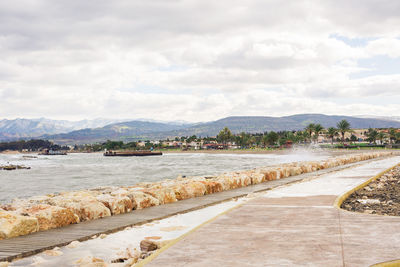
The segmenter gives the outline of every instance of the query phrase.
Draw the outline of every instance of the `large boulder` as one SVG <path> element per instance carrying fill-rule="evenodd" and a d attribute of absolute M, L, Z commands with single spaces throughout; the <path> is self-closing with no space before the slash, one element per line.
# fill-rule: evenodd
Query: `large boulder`
<path fill-rule="evenodd" d="M 202 196 L 206 194 L 206 186 L 202 183 L 199 181 L 190 181 L 183 184 L 183 185 L 186 191 L 190 196 L 191 197 L 197 197 Z"/>
<path fill-rule="evenodd" d="M 170 203 L 178 201 L 177 200 L 175 193 L 175 191 L 171 188 L 168 187 L 164 188 L 160 186 L 156 186 L 145 190 L 144 192 L 151 195 L 159 200 L 160 204 L 165 204 Z"/>
<path fill-rule="evenodd" d="M 263 178 L 267 181 L 270 181 L 280 179 L 280 172 L 273 168 L 264 168 L 260 171 L 264 174 L 265 178 Z"/>
<path fill-rule="evenodd" d="M 223 190 L 223 186 L 220 182 L 213 180 L 207 180 L 203 181 L 199 181 L 204 184 L 206 188 L 206 194 L 211 194 L 224 191 Z"/>
<path fill-rule="evenodd" d="M 80 219 L 71 209 L 55 206 L 44 204 L 37 204 L 15 210 L 20 214 L 26 214 L 32 217 L 37 218 L 39 225 L 39 230 L 41 231 L 65 226 L 71 224 L 79 223 Z"/>
<path fill-rule="evenodd" d="M 0 240 L 28 234 L 39 231 L 39 226 L 38 219 L 33 217 L 27 216 L 22 216 L 17 214 L 13 212 L 7 211 L 0 209 Z"/>
<path fill-rule="evenodd" d="M 79 191 L 75 192 L 64 193 L 59 195 L 49 200 L 49 204 L 56 206 L 67 208 L 73 210 L 76 215 L 77 215 L 81 221 L 91 220 L 111 216 L 111 211 L 104 204 L 100 202 L 90 193 L 86 191 Z"/>
<path fill-rule="evenodd" d="M 230 184 L 230 177 L 228 175 L 224 174 L 218 176 L 217 177 L 212 179 L 215 182 L 221 185 L 223 191 L 229 190 L 231 189 Z"/>
<path fill-rule="evenodd" d="M 156 198 L 151 195 L 139 190 L 131 190 L 129 194 L 129 198 L 132 200 L 134 206 L 138 209 L 148 208 L 148 207 L 160 205 L 160 201 Z"/>
<path fill-rule="evenodd" d="M 95 198 L 104 205 L 110 210 L 113 215 L 125 213 L 130 212 L 133 210 L 134 206 L 131 199 L 129 197 L 121 195 L 100 194 Z"/>

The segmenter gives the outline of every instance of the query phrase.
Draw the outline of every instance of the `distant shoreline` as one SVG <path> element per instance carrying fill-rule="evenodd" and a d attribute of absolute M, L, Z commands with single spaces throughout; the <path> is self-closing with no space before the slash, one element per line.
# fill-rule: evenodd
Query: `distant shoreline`
<path fill-rule="evenodd" d="M 287 149 L 265 150 L 256 150 L 248 149 L 246 150 L 185 150 L 187 151 L 179 150 L 156 150 L 161 152 L 164 154 L 177 154 L 175 153 L 184 154 L 285 154 L 289 153 L 293 151 L 292 149 Z M 400 150 L 396 149 L 363 149 L 359 150 L 355 149 L 334 149 L 326 148 L 321 150 L 322 151 L 336 152 L 340 154 L 346 153 L 365 152 L 380 151 L 382 150 L 387 151 L 391 151 L 400 153 Z M 30 154 L 36 154 L 39 152 L 24 152 L 7 150 L 5 151 L 1 151 L 0 154 L 7 155 Z M 85 154 L 90 153 L 103 153 L 103 151 L 90 152 L 78 151 L 68 151 L 67 153 L 75 154 L 76 153 L 81 153 Z"/>

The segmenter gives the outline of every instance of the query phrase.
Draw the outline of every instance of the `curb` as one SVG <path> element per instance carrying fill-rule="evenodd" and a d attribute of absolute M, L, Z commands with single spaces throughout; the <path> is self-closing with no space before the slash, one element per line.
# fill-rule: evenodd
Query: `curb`
<path fill-rule="evenodd" d="M 400 260 L 396 260 L 392 261 L 384 262 L 372 265 L 369 267 L 399 267 L 400 265 Z"/>

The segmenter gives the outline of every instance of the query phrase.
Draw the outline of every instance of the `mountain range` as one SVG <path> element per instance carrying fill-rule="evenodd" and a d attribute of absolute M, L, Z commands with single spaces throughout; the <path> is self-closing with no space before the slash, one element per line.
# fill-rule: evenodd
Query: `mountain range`
<path fill-rule="evenodd" d="M 47 134 L 53 134 L 64 133 L 73 131 L 85 128 L 93 128 L 102 127 L 109 124 L 125 121 L 123 120 L 115 120 L 99 118 L 100 119 L 88 120 L 73 121 L 63 120 L 54 120 L 43 118 L 34 119 L 30 119 L 18 118 L 19 119 L 8 120 L 6 119 L 0 120 L 0 140 L 6 140 L 26 138 L 34 137 L 38 137 Z"/>
<path fill-rule="evenodd" d="M 267 131 L 300 130 L 304 129 L 307 124 L 312 123 L 319 123 L 326 128 L 331 127 L 335 127 L 340 120 L 345 119 L 350 123 L 352 128 L 386 128 L 391 127 L 400 128 L 400 121 L 386 117 L 365 118 L 346 116 L 334 116 L 319 114 L 301 114 L 289 116 L 279 117 L 255 116 L 234 116 L 221 119 L 215 121 L 199 123 L 146 121 L 142 119 L 129 121 L 123 121 L 102 119 L 90 120 L 84 120 L 76 122 L 66 121 L 58 121 L 46 119 L 32 119 L 0 120 L 0 140 L 5 141 L 19 139 L 39 138 L 48 139 L 61 144 L 77 144 L 98 142 L 102 142 L 106 140 L 120 140 L 124 141 L 145 140 L 149 139 L 154 140 L 170 138 L 177 136 L 216 136 L 223 127 L 228 127 L 234 133 L 244 132 L 255 133 L 259 133 Z"/>

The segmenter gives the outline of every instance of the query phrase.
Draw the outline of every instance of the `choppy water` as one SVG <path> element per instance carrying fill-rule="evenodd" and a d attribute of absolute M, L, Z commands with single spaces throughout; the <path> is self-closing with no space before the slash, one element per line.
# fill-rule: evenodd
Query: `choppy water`
<path fill-rule="evenodd" d="M 92 188 L 111 185 L 133 185 L 139 182 L 146 182 L 157 181 L 168 178 L 175 178 L 179 175 L 193 176 L 198 175 L 208 175 L 219 174 L 227 171 L 251 169 L 260 166 L 266 166 L 289 162 L 299 161 L 318 160 L 329 157 L 328 153 L 321 152 L 317 153 L 311 153 L 304 151 L 297 151 L 292 153 L 282 154 L 232 154 L 172 153 L 161 156 L 143 157 L 105 157 L 101 154 L 70 154 L 66 156 L 40 156 L 34 159 L 27 159 L 20 155 L 8 155 L 0 154 L 0 165 L 8 163 L 30 166 L 30 170 L 0 171 L 0 203 L 6 203 L 17 197 L 21 198 L 58 192 Z"/>

